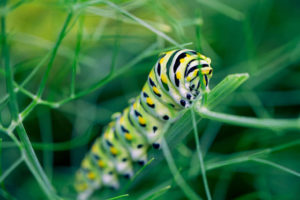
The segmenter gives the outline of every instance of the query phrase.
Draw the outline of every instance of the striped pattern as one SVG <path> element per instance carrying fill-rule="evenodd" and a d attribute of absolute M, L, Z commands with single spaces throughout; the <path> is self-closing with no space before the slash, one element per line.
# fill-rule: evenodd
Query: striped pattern
<path fill-rule="evenodd" d="M 192 50 L 185 49 L 183 50 L 175 50 L 163 53 L 151 71 L 140 95 L 131 103 L 129 107 L 125 108 L 121 114 L 115 115 L 113 121 L 106 127 L 102 136 L 97 139 L 92 146 L 91 150 L 84 158 L 81 166 L 76 175 L 76 181 L 75 186 L 80 195 L 80 199 L 85 199 L 96 189 L 103 187 L 119 188 L 119 178 L 122 176 L 128 179 L 134 175 L 133 166 L 134 161 L 143 166 L 147 161 L 147 152 L 149 148 L 159 149 L 163 133 L 165 122 L 173 122 L 178 115 L 178 112 L 190 106 L 195 99 L 200 95 L 200 76 L 208 87 L 208 82 L 212 75 L 212 69 L 210 66 L 210 59 Z"/>

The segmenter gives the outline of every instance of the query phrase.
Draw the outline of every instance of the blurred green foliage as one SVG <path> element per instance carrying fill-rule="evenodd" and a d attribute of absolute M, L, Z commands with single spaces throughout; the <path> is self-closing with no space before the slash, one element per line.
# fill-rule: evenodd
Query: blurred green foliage
<path fill-rule="evenodd" d="M 0 0 L 1 31 L 0 100 L 0 199 L 35 199 L 56 198 L 56 193 L 63 199 L 76 199 L 73 183 L 74 173 L 93 139 L 100 135 L 102 129 L 110 120 L 111 115 L 125 108 L 129 99 L 138 95 L 151 68 L 161 52 L 175 48 L 185 48 L 196 49 L 212 59 L 214 74 L 210 88 L 214 87 L 230 73 L 250 73 L 250 79 L 236 91 L 227 95 L 228 88 L 219 86 L 208 99 L 209 108 L 218 113 L 199 113 L 206 119 L 199 121 L 197 116 L 197 134 L 193 135 L 193 115 L 188 111 L 179 122 L 173 125 L 167 135 L 168 147 L 163 149 L 166 160 L 161 152 L 150 152 L 150 157 L 155 157 L 130 183 L 122 182 L 124 186 L 120 191 L 100 190 L 91 199 L 103 199 L 117 197 L 128 199 L 165 199 L 210 198 L 219 200 L 226 199 L 297 199 L 300 194 L 300 152 L 299 122 L 300 96 L 300 12 L 300 3 L 296 0 L 279 1 L 273 0 L 246 0 L 240 1 L 218 0 L 122 0 L 110 1 L 102 0 L 80 1 L 62 0 L 58 1 Z M 284 118 L 296 125 L 296 129 L 282 128 L 281 120 L 271 122 L 261 118 Z M 221 116 L 219 112 L 256 118 L 249 124 L 249 118 L 235 118 L 230 115 Z M 203 169 L 198 159 L 199 150 L 203 157 L 206 175 L 202 177 Z M 233 76 L 231 87 L 235 89 L 241 84 Z M 196 144 L 195 137 L 200 137 L 200 143 Z M 31 149 L 32 145 L 38 159 Z M 272 122 L 279 123 L 272 127 Z"/>

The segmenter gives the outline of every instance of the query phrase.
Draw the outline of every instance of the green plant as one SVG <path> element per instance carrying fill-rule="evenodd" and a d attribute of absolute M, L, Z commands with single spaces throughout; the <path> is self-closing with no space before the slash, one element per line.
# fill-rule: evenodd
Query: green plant
<path fill-rule="evenodd" d="M 266 37 L 263 33 L 266 26 L 276 27 L 266 20 L 269 12 L 271 20 L 279 22 L 271 8 L 276 9 L 284 4 L 292 10 L 298 8 L 299 4 L 287 3 L 273 3 L 269 0 L 256 2 L 246 1 L 240 5 L 242 10 L 249 6 L 247 12 L 240 12 L 228 3 L 221 1 L 172 2 L 144 1 L 60 1 L 40 3 L 20 0 L 20 1 L 1 1 L 1 29 L 0 108 L 1 112 L 0 135 L 0 173 L 0 196 L 9 199 L 24 197 L 30 199 L 75 199 L 72 187 L 73 174 L 83 156 L 82 151 L 76 149 L 86 145 L 98 135 L 98 130 L 108 122 L 111 114 L 126 106 L 125 102 L 139 90 L 134 84 L 142 83 L 158 54 L 174 48 L 197 48 L 212 58 L 212 64 L 216 66 L 213 90 L 207 94 L 204 102 L 198 102 L 168 129 L 163 147 L 166 163 L 155 152 L 147 164 L 137 172 L 135 177 L 118 192 L 104 191 L 93 196 L 94 199 L 116 198 L 147 199 L 167 198 L 214 199 L 235 198 L 292 199 L 300 193 L 292 187 L 286 189 L 283 185 L 292 182 L 295 187 L 299 186 L 298 156 L 300 140 L 298 135 L 300 127 L 299 110 L 300 97 L 297 67 L 299 63 L 299 37 L 280 32 L 266 30 Z M 218 33 L 213 26 L 214 22 L 217 27 L 222 21 L 231 30 L 237 27 L 238 35 L 230 32 Z M 297 20 L 291 17 L 281 21 L 282 26 L 289 32 L 299 33 L 299 29 L 288 26 Z M 27 174 L 20 188 L 10 179 L 19 180 L 22 172 L 28 169 L 33 174 L 34 181 Z M 21 20 L 24 11 L 34 16 L 28 20 L 31 35 L 26 32 Z M 66 156 L 65 152 L 70 152 L 70 163 L 64 162 L 65 169 L 53 162 L 63 160 L 59 155 Z M 273 174 L 267 169 L 275 169 L 274 174 L 278 174 L 278 182 L 282 181 L 282 185 L 268 184 Z M 34 18 L 49 16 L 52 20 L 44 18 L 44 23 L 34 23 Z M 132 81 L 132 86 L 114 88 L 115 84 L 119 86 Z M 197 10 L 190 14 L 188 10 L 198 5 L 202 12 Z M 98 56 L 92 56 L 93 52 L 103 55 L 100 66 Z M 242 86 L 249 75 L 235 73 L 248 72 L 251 78 Z M 223 124 L 230 124 L 249 128 L 235 128 Z M 26 189 L 35 191 L 34 195 L 24 193 Z M 160 173 L 161 177 L 152 178 L 156 173 Z M 49 29 L 46 24 L 55 21 Z M 43 156 L 37 155 L 37 151 L 43 151 Z M 260 20 L 255 20 L 254 15 L 260 16 Z M 36 183 L 40 186 L 38 192 L 35 188 Z M 97 24 L 91 16 L 97 16 Z M 269 42 L 263 42 L 267 37 L 271 38 Z M 259 41 L 265 45 L 260 48 Z M 135 44 L 130 40 L 139 40 Z M 234 186 L 241 190 L 234 191 Z M 242 182 L 240 186 L 234 182 Z M 242 34 L 244 39 L 238 38 Z M 14 156 L 18 151 L 18 157 Z M 253 117 L 244 116 L 257 115 Z"/>

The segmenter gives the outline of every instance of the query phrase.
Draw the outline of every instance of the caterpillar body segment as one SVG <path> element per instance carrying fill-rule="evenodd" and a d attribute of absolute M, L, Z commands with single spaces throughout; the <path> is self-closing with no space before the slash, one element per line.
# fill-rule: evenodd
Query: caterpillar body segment
<path fill-rule="evenodd" d="M 98 138 L 92 146 L 91 151 L 87 154 L 83 160 L 83 161 L 88 160 L 91 164 L 91 165 L 95 166 L 101 177 L 101 180 L 104 186 L 116 189 L 120 188 L 119 187 L 119 183 L 117 173 L 115 166 L 115 164 L 103 147 L 103 142 L 102 138 Z M 84 168 L 83 165 L 81 168 L 85 169 Z"/>
<path fill-rule="evenodd" d="M 95 190 L 102 187 L 108 187 L 116 189 L 120 187 L 119 182 L 119 178 L 123 176 L 128 179 L 132 177 L 134 173 L 133 168 L 133 163 L 137 163 L 143 166 L 147 161 L 147 153 L 150 148 L 159 149 L 161 144 L 161 139 L 166 128 L 165 124 L 175 121 L 182 110 L 187 108 L 192 104 L 194 100 L 201 98 L 201 81 L 208 90 L 209 79 L 212 77 L 212 69 L 210 66 L 210 59 L 192 50 L 185 49 L 170 51 L 162 54 L 152 69 L 144 86 L 139 96 L 132 101 L 128 107 L 124 109 L 122 113 L 114 115 L 112 121 L 105 129 L 102 135 L 93 144 L 90 152 L 85 155 L 80 168 L 76 174 L 76 178 L 75 187 L 79 194 L 79 199 L 86 199 Z"/>
<path fill-rule="evenodd" d="M 122 114 L 117 120 L 117 129 L 120 136 L 126 144 L 127 150 L 131 156 L 131 160 L 136 161 L 142 163 L 142 162 L 146 162 L 147 158 L 147 154 L 146 154 L 148 147 L 148 143 L 145 136 L 144 135 L 139 133 L 135 127 L 134 122 L 135 122 L 132 117 L 130 113 L 130 107 L 124 110 Z"/>
<path fill-rule="evenodd" d="M 118 138 L 120 137 L 118 136 L 117 135 L 117 131 L 115 127 L 114 128 L 115 122 L 111 122 L 105 131 L 103 137 L 106 139 L 101 141 L 103 146 L 109 157 L 113 162 L 115 167 L 115 170 L 120 174 L 129 177 L 133 175 L 133 169 L 132 164 L 130 161 L 130 155 L 127 150 Z"/>

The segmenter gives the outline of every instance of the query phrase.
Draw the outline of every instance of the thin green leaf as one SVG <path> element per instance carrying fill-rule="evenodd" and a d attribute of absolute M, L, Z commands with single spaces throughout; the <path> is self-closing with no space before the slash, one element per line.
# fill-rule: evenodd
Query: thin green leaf
<path fill-rule="evenodd" d="M 245 73 L 243 74 L 235 74 L 229 75 L 224 79 L 215 87 L 213 89 L 208 95 L 207 100 L 207 104 L 206 102 L 205 107 L 210 108 L 215 106 L 216 105 L 221 103 L 224 99 L 224 98 L 228 96 L 239 87 L 249 78 L 249 74 Z"/>
<path fill-rule="evenodd" d="M 201 3 L 203 5 L 211 8 L 229 17 L 238 21 L 240 21 L 244 19 L 244 14 L 237 10 L 225 4 L 224 4 L 217 0 L 197 0 L 197 2 Z"/>
<path fill-rule="evenodd" d="M 300 177 L 300 173 L 288 168 L 278 164 L 264 159 L 258 158 L 252 158 L 251 160 L 255 161 L 256 162 L 268 165 L 283 171 L 298 177 Z"/>
<path fill-rule="evenodd" d="M 206 194 L 208 200 L 211 200 L 212 198 L 210 192 L 210 191 L 206 174 L 206 171 L 204 166 L 203 155 L 201 149 L 199 140 L 199 136 L 196 122 L 195 115 L 193 109 L 191 109 L 191 114 L 193 123 L 194 137 L 195 139 L 197 152 L 199 160 L 200 168 L 201 169 L 203 182 Z"/>
<path fill-rule="evenodd" d="M 130 194 L 122 194 L 124 195 L 119 195 L 119 196 L 107 199 L 108 200 L 113 200 L 120 199 L 126 197 L 130 196 L 128 195 Z"/>
<path fill-rule="evenodd" d="M 275 130 L 277 129 L 281 130 L 288 129 L 296 130 L 300 130 L 300 119 L 262 119 L 249 117 L 232 115 L 228 114 L 220 113 L 211 111 L 204 107 L 199 107 L 195 110 L 201 117 L 209 119 L 238 126 L 242 126 L 255 128 L 259 128 Z"/>
<path fill-rule="evenodd" d="M 22 156 L 14 162 L 8 169 L 1 174 L 0 179 L 0 183 L 4 181 L 19 165 L 24 161 L 24 157 Z"/>
<path fill-rule="evenodd" d="M 186 182 L 179 172 L 177 168 L 172 155 L 169 149 L 168 145 L 165 140 L 166 139 L 162 139 L 161 145 L 162 143 L 162 148 L 164 155 L 165 159 L 166 159 L 170 170 L 177 184 L 182 190 L 189 199 L 196 200 L 197 198 L 197 200 L 201 199 Z"/>

